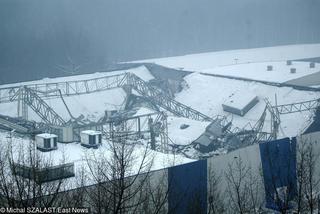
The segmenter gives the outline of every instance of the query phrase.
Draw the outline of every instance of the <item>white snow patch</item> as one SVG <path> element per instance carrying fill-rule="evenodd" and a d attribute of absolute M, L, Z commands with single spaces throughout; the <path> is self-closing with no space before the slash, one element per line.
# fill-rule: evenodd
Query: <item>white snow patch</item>
<path fill-rule="evenodd" d="M 171 141 L 173 141 L 168 143 L 173 143 L 179 145 L 188 145 L 190 144 L 204 132 L 206 127 L 210 124 L 207 122 L 197 121 L 185 118 L 179 117 L 170 117 L 172 116 L 168 117 L 168 135 L 170 139 Z M 184 124 L 185 124 L 190 126 L 184 129 L 179 128 Z"/>

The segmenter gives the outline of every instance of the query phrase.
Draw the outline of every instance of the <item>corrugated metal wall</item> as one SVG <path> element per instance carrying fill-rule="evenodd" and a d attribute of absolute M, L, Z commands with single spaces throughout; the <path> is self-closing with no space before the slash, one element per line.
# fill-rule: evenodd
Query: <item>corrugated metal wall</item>
<path fill-rule="evenodd" d="M 276 199 L 281 199 L 282 191 L 287 191 L 289 201 L 293 199 L 297 192 L 297 144 L 301 141 L 294 138 L 286 138 L 278 140 L 262 143 L 246 147 L 232 152 L 225 155 L 218 156 L 182 165 L 171 167 L 162 171 L 168 174 L 167 186 L 168 190 L 168 209 L 169 213 L 206 213 L 209 209 L 210 204 L 208 203 L 211 196 L 211 177 L 213 173 L 219 177 L 219 182 L 218 189 L 222 194 L 222 201 L 229 206 L 229 199 L 227 193 L 228 184 L 227 179 L 227 171 L 229 166 L 241 159 L 243 166 L 250 168 L 253 176 L 257 179 L 257 183 L 260 188 L 257 196 L 262 202 L 266 202 L 261 205 L 271 209 L 279 210 L 283 204 Z M 304 138 L 313 139 L 310 141 L 318 141 L 320 133 L 313 133 L 313 135 L 303 136 Z M 313 148 L 320 151 L 320 142 Z M 274 195 L 279 194 L 278 198 Z M 286 205 L 290 206 L 290 202 Z"/>

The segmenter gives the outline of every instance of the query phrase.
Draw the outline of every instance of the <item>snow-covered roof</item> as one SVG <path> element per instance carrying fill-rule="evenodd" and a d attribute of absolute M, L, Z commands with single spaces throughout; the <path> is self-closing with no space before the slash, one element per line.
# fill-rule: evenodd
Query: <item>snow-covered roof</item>
<path fill-rule="evenodd" d="M 161 58 L 151 59 L 139 60 L 139 62 L 152 62 L 167 67 L 180 69 L 192 71 L 202 71 L 206 69 L 211 69 L 217 67 L 236 64 L 264 62 L 293 60 L 298 59 L 318 57 L 320 56 L 320 44 L 300 44 L 298 45 L 291 45 L 283 46 L 267 47 L 251 49 L 246 49 L 232 50 L 212 52 L 193 54 L 180 56 Z"/>
<path fill-rule="evenodd" d="M 206 128 L 209 124 L 209 122 L 199 121 L 188 119 L 189 118 L 175 117 L 169 116 L 167 120 L 168 120 L 168 135 L 169 137 L 172 142 L 168 142 L 173 144 L 182 145 L 189 145 L 203 133 L 204 133 Z M 182 130 L 180 126 L 184 124 L 189 125 L 187 128 L 183 129 Z"/>
<path fill-rule="evenodd" d="M 279 46 L 251 49 L 246 49 L 222 51 L 187 55 L 163 58 L 141 60 L 138 62 L 150 62 L 171 68 L 179 69 L 196 72 L 246 78 L 257 80 L 282 83 L 295 79 L 319 72 L 320 63 L 316 63 L 315 68 L 310 68 L 309 62 L 293 61 L 291 66 L 286 64 L 287 60 L 296 60 L 316 57 L 320 57 L 320 44 L 302 44 L 298 45 Z M 272 71 L 267 71 L 267 66 L 272 64 L 273 68 Z M 296 73 L 291 73 L 290 68 L 296 68 Z"/>
<path fill-rule="evenodd" d="M 100 131 L 90 130 L 85 130 L 80 132 L 83 134 L 92 135 L 97 135 L 102 133 Z"/>
<path fill-rule="evenodd" d="M 246 81 L 203 75 L 197 73 L 193 73 L 185 77 L 185 80 L 188 86 L 174 97 L 176 100 L 185 104 L 213 118 L 217 115 L 222 115 L 232 120 L 233 126 L 241 128 L 245 127 L 249 122 L 253 126 L 261 116 L 266 106 L 265 102 L 259 102 L 248 112 L 243 117 L 223 111 L 222 104 L 228 100 L 230 94 L 237 92 L 244 92 L 254 94 L 262 100 L 266 98 L 270 101 L 272 105 L 275 105 L 275 96 L 276 94 L 278 105 L 299 102 L 316 99 L 320 97 L 320 92 L 296 90 L 291 87 L 279 87 L 260 83 L 253 81 Z M 281 115 L 281 120 L 279 137 L 295 136 L 305 129 L 313 115 L 313 111 L 303 111 L 303 112 Z M 266 132 L 270 132 L 270 121 L 271 117 L 268 113 L 265 123 Z"/>
<path fill-rule="evenodd" d="M 272 61 L 270 62 L 258 62 L 256 63 L 248 62 L 240 64 L 235 64 L 224 66 L 222 66 L 200 70 L 199 72 L 210 74 L 224 75 L 244 78 L 271 82 L 282 83 L 295 79 L 319 72 L 319 70 L 314 68 L 310 68 L 308 62 L 301 62 L 296 61 L 292 62 L 292 65 L 287 65 L 285 61 Z M 271 66 L 274 68 L 268 71 L 266 66 Z M 291 69 L 296 68 L 296 72 L 292 74 Z M 320 66 L 320 64 L 317 65 Z"/>
<path fill-rule="evenodd" d="M 10 138 L 14 157 L 14 160 L 18 160 L 25 151 L 25 157 L 28 157 L 31 148 L 35 148 L 33 151 L 37 153 L 43 165 L 40 163 L 39 167 L 47 167 L 48 163 L 52 166 L 56 166 L 68 163 L 74 163 L 75 169 L 75 178 L 77 179 L 83 169 L 88 170 L 88 161 L 101 157 L 108 158 L 112 157 L 112 151 L 110 142 L 102 138 L 102 145 L 95 149 L 82 147 L 80 143 L 69 143 L 67 144 L 58 142 L 58 148 L 59 149 L 43 153 L 36 150 L 36 147 L 30 139 L 13 136 Z M 167 154 L 149 149 L 148 147 L 147 152 L 147 156 L 144 162 L 152 162 L 151 170 L 157 170 L 195 161 L 194 159 L 190 159 L 178 154 Z M 146 149 L 147 141 L 141 141 L 140 143 L 136 143 L 133 152 L 132 156 L 137 164 L 132 166 L 132 169 L 127 172 L 131 174 L 125 175 L 127 176 L 135 174 L 139 169 L 139 165 L 143 159 Z M 7 138 L 8 133 L 4 132 L 0 132 L 0 141 L 4 143 L 8 143 Z M 93 184 L 96 181 L 88 179 L 87 185 Z M 0 144 L 6 148 L 10 148 L 5 145 Z M 27 160 L 24 164 L 29 164 Z M 72 188 L 72 186 L 68 186 L 67 188 Z"/>
<path fill-rule="evenodd" d="M 249 103 L 258 98 L 257 97 L 255 94 L 254 94 L 246 90 L 244 91 L 239 91 L 235 92 L 230 95 L 229 96 L 223 104 L 240 110 L 244 109 Z"/>
<path fill-rule="evenodd" d="M 45 138 L 46 139 L 58 137 L 56 136 L 58 135 L 46 133 L 43 133 L 41 134 L 36 135 L 36 137 Z"/>

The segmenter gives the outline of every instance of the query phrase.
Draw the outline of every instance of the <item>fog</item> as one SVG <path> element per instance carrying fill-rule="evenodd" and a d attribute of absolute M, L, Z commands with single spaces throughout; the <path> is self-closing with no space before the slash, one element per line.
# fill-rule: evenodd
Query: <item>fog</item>
<path fill-rule="evenodd" d="M 104 68 L 113 63 L 150 58 L 171 56 L 211 51 L 305 43 L 320 43 L 320 0 L 178 0 L 53 0 L 0 0 L 0 84 L 21 81 L 66 75 L 65 70 L 72 68 L 82 73 L 90 73 Z"/>

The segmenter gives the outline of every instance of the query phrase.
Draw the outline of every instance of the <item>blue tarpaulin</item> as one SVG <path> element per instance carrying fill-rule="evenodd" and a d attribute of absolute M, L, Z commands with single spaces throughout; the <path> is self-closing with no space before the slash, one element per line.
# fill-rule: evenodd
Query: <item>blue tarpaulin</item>
<path fill-rule="evenodd" d="M 263 173 L 265 191 L 266 203 L 266 207 L 272 209 L 277 210 L 281 210 L 286 206 L 287 209 L 289 205 L 290 207 L 290 202 L 296 194 L 297 190 L 296 159 L 296 140 L 294 137 L 291 141 L 288 137 L 283 139 L 262 143 L 259 145 L 260 149 L 261 160 Z"/>
<path fill-rule="evenodd" d="M 207 213 L 207 160 L 202 160 L 191 163 L 178 166 L 172 167 L 168 169 L 168 183 L 169 193 L 168 197 L 169 213 L 181 214 L 192 213 Z"/>

